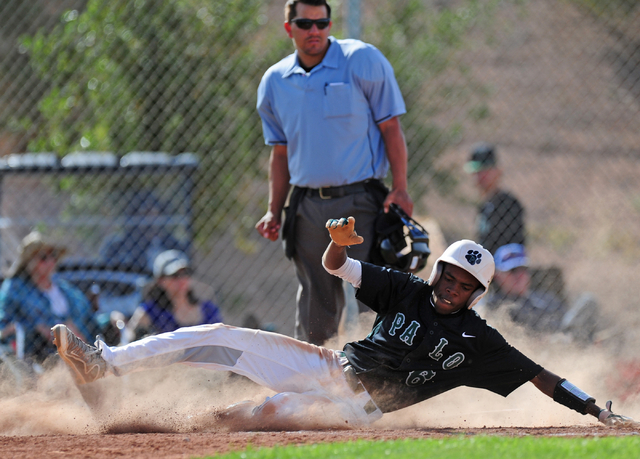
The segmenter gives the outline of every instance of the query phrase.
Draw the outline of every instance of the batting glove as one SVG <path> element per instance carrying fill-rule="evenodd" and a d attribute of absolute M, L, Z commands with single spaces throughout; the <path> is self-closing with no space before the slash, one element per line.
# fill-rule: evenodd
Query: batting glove
<path fill-rule="evenodd" d="M 611 411 L 612 401 L 606 401 L 606 408 L 601 410 L 598 417 L 599 421 L 608 426 L 617 427 L 638 426 L 640 423 L 636 422 L 632 418 L 621 415 L 615 414 Z"/>
<path fill-rule="evenodd" d="M 364 242 L 364 238 L 357 235 L 354 228 L 355 224 L 355 218 L 351 216 L 347 218 L 335 219 L 331 219 L 327 221 L 326 226 L 334 243 L 339 246 L 347 246 L 360 244 Z"/>

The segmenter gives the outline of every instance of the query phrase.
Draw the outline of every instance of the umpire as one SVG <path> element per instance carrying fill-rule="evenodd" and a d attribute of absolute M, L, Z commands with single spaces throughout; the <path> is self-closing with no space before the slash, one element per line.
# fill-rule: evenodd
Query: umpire
<path fill-rule="evenodd" d="M 276 241 L 281 230 L 286 256 L 293 260 L 299 285 L 294 337 L 319 345 L 336 334 L 345 303 L 342 281 L 326 273 L 319 262 L 329 239 L 324 227 L 326 220 L 335 215 L 352 215 L 357 218 L 366 242 L 353 250 L 358 259 L 367 260 L 374 237 L 375 220 L 381 209 L 388 210 L 390 203 L 396 203 L 410 216 L 414 205 L 407 191 L 407 149 L 399 118 L 406 110 L 392 67 L 379 50 L 358 40 L 338 40 L 331 36 L 331 8 L 325 0 L 290 0 L 286 3 L 284 29 L 295 45 L 295 52 L 268 69 L 258 87 L 257 108 L 261 117 L 265 142 L 272 147 L 269 165 L 269 198 L 267 211 L 255 227 L 264 238 Z M 390 192 L 382 182 L 390 168 L 393 180 Z M 286 218 L 282 224 L 283 208 Z"/>

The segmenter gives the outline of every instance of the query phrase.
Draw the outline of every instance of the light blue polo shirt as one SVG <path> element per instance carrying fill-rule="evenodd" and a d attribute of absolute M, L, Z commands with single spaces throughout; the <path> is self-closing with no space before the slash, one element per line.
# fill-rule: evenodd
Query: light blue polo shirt
<path fill-rule="evenodd" d="M 377 124 L 406 112 L 405 105 L 391 65 L 377 48 L 358 40 L 338 40 L 329 36 L 331 44 L 322 62 L 307 73 L 298 63 L 296 51 L 270 68 L 264 75 L 258 88 L 257 107 L 262 120 L 264 138 L 267 145 L 287 145 L 289 171 L 292 185 L 315 188 L 349 184 L 372 178 L 385 178 L 389 168 L 382 136 Z"/>

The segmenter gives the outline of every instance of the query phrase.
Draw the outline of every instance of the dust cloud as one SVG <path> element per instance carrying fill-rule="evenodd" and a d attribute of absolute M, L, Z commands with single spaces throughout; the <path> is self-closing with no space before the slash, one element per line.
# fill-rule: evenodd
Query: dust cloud
<path fill-rule="evenodd" d="M 84 435 L 107 433 L 162 433 L 210 430 L 229 430 L 232 426 L 220 414 L 230 405 L 246 400 L 252 401 L 247 406 L 258 405 L 274 393 L 258 386 L 247 379 L 227 372 L 218 372 L 178 365 L 131 374 L 121 377 L 110 376 L 90 385 L 76 386 L 63 362 L 59 361 L 30 385 L 23 383 L 20 388 L 4 371 L 0 372 L 0 435 L 16 436 L 57 434 Z M 463 387 L 394 413 L 388 413 L 372 426 L 376 429 L 519 427 L 571 426 L 598 424 L 594 417 L 581 415 L 554 402 L 528 383 L 505 398 L 487 391 Z M 510 343 L 550 371 L 564 377 L 594 397 L 602 408 L 608 399 L 614 400 L 613 411 L 640 420 L 640 398 L 637 394 L 624 400 L 614 390 L 620 382 L 616 364 L 620 359 L 615 346 L 571 343 L 559 336 L 534 336 L 498 316 L 490 321 Z M 362 315 L 359 324 L 325 347 L 340 349 L 345 342 L 365 336 L 370 329 L 373 315 Z M 350 427 L 340 423 L 335 415 L 318 410 L 314 422 L 304 426 L 307 430 Z M 299 427 L 282 424 L 275 430 L 305 430 Z M 251 425 L 234 425 L 232 430 L 252 430 Z"/>
<path fill-rule="evenodd" d="M 84 435 L 106 433 L 160 433 L 192 431 L 207 421 L 210 427 L 225 428 L 217 424 L 220 409 L 242 400 L 252 400 L 259 404 L 272 392 L 258 386 L 245 378 L 226 372 L 216 372 L 176 365 L 159 370 L 151 370 L 119 377 L 109 376 L 92 384 L 77 387 L 63 361 L 58 361 L 54 367 L 39 377 L 34 385 L 25 389 L 14 388 L 15 394 L 8 394 L 10 388 L 2 385 L 13 383 L 6 380 L 0 382 L 2 396 L 0 400 L 0 435 L 35 435 L 58 434 Z"/>

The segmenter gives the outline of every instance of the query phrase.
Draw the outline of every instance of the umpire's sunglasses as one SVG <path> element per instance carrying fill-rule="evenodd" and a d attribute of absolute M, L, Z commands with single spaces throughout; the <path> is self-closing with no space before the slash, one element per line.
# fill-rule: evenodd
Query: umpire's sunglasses
<path fill-rule="evenodd" d="M 298 18 L 300 19 L 295 19 L 289 22 L 296 24 L 300 29 L 306 30 L 310 30 L 314 23 L 319 30 L 326 29 L 324 28 L 328 27 L 331 21 L 329 18 L 316 19 Z"/>

